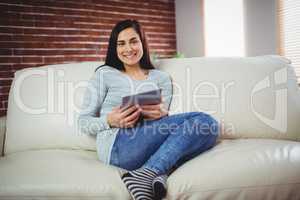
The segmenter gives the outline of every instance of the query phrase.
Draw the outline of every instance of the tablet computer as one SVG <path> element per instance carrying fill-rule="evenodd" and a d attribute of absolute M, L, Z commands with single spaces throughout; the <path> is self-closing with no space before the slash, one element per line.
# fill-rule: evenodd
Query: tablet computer
<path fill-rule="evenodd" d="M 157 104 L 161 103 L 161 89 L 156 89 L 158 90 L 153 90 L 145 92 L 132 95 L 126 96 L 123 97 L 121 106 L 122 108 L 127 107 L 129 107 L 133 105 L 150 105 Z"/>

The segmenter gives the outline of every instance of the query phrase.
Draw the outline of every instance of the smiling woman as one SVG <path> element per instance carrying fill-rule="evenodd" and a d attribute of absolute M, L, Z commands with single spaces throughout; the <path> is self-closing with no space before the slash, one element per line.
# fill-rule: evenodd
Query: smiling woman
<path fill-rule="evenodd" d="M 170 76 L 165 72 L 155 69 L 150 60 L 148 47 L 143 30 L 138 22 L 134 20 L 125 20 L 116 24 L 111 33 L 105 64 L 97 68 L 95 73 L 89 82 L 88 89 L 84 98 L 82 109 L 79 119 L 79 126 L 84 133 L 97 135 L 97 148 L 99 159 L 105 163 L 128 170 L 121 178 L 134 200 L 161 199 L 165 196 L 167 191 L 166 184 L 167 175 L 184 163 L 214 146 L 219 132 L 218 122 L 206 113 L 196 112 L 183 113 L 167 116 L 172 96 L 172 84 Z M 152 104 L 138 104 L 122 107 L 122 97 L 139 93 L 152 91 L 157 90 L 161 91 L 161 100 Z"/>

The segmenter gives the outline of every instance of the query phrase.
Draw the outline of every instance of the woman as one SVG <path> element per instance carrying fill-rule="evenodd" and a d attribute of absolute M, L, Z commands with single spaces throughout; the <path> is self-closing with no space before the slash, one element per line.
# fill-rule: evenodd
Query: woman
<path fill-rule="evenodd" d="M 137 200 L 144 199 L 162 199 L 166 194 L 166 186 L 165 182 L 168 174 L 177 167 L 196 156 L 214 146 L 218 135 L 218 123 L 210 116 L 201 112 L 192 112 L 167 116 L 172 94 L 172 85 L 170 77 L 167 73 L 155 69 L 150 61 L 148 48 L 145 35 L 139 23 L 134 20 L 125 20 L 116 24 L 111 33 L 105 64 L 96 69 L 95 75 L 89 82 L 83 105 L 84 109 L 81 113 L 79 119 L 81 130 L 86 133 L 97 135 L 97 148 L 99 159 L 105 163 L 125 169 L 129 171 L 122 176 L 122 180 L 133 198 Z M 140 106 L 136 105 L 126 108 L 120 107 L 123 96 L 152 90 L 161 88 L 162 98 L 161 104 Z M 100 112 L 98 117 L 96 112 Z M 142 116 L 143 120 L 139 120 Z"/>

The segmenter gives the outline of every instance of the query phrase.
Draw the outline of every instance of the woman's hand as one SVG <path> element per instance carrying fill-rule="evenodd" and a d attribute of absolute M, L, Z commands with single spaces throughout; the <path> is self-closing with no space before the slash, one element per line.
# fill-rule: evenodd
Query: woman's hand
<path fill-rule="evenodd" d="M 138 106 L 132 105 L 134 106 L 132 106 L 128 108 L 120 108 L 120 106 L 113 108 L 113 109 L 107 116 L 107 120 L 109 125 L 112 127 L 126 128 L 133 127 L 136 123 L 141 113 L 141 108 Z"/>
<path fill-rule="evenodd" d="M 168 114 L 168 110 L 164 108 L 163 102 L 159 104 L 153 105 L 145 105 L 141 106 L 142 111 L 142 115 L 143 115 L 145 119 L 155 120 L 156 119 L 160 119 L 162 117 L 166 116 Z"/>

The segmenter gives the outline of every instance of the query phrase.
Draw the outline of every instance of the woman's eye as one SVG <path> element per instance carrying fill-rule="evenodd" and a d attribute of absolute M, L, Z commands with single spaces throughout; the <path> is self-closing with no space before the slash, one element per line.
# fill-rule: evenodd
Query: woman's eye
<path fill-rule="evenodd" d="M 123 46 L 125 44 L 121 43 L 116 44 L 119 46 Z"/>
<path fill-rule="evenodd" d="M 139 41 L 135 40 L 130 42 L 133 44 L 139 43 L 137 42 Z"/>

